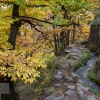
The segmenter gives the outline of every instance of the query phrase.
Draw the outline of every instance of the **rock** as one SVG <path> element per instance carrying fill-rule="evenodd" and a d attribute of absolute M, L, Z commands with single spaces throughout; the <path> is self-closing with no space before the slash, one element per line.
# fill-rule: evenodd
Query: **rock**
<path fill-rule="evenodd" d="M 70 46 L 67 46 L 66 49 L 72 49 L 74 47 Z"/>
<path fill-rule="evenodd" d="M 79 57 L 75 56 L 71 56 L 72 59 L 77 60 L 78 60 Z"/>
<path fill-rule="evenodd" d="M 73 84 L 72 86 L 68 86 L 68 89 L 72 90 L 76 88 L 75 87 Z"/>
<path fill-rule="evenodd" d="M 78 56 L 79 58 L 80 54 L 74 53 L 73 53 L 72 51 L 71 56 Z"/>
<path fill-rule="evenodd" d="M 83 84 L 83 81 L 80 79 L 78 79 L 78 82 L 82 84 Z"/>
<path fill-rule="evenodd" d="M 78 91 L 78 93 L 81 97 L 83 95 L 83 91 L 79 90 L 81 91 Z"/>
<path fill-rule="evenodd" d="M 65 99 L 63 100 L 72 100 L 68 97 L 70 96 L 65 96 Z"/>
<path fill-rule="evenodd" d="M 51 100 L 60 100 L 64 98 L 64 94 L 60 95 L 62 96 L 56 97 L 53 99 Z"/>
<path fill-rule="evenodd" d="M 66 70 L 62 69 L 61 71 L 62 71 L 63 78 L 68 81 L 70 82 L 73 81 L 72 77 L 71 76 Z"/>
<path fill-rule="evenodd" d="M 93 96 L 89 96 L 88 95 L 87 100 L 97 100 L 95 95 L 91 95 Z"/>
<path fill-rule="evenodd" d="M 71 78 L 73 77 L 67 76 L 65 78 L 68 82 L 72 82 L 75 81 Z"/>
<path fill-rule="evenodd" d="M 62 77 L 62 75 L 60 75 L 56 74 L 55 76 L 54 74 L 54 78 L 60 80 Z"/>
<path fill-rule="evenodd" d="M 78 48 L 81 50 L 84 50 L 84 48 L 82 47 Z"/>
<path fill-rule="evenodd" d="M 65 53 L 71 53 L 72 51 L 68 49 L 65 49 Z"/>
<path fill-rule="evenodd" d="M 64 94 L 60 95 L 62 96 L 56 97 L 56 95 L 57 94 L 53 93 L 52 94 L 44 99 L 45 100 L 60 100 L 64 98 Z"/>
<path fill-rule="evenodd" d="M 64 81 L 61 80 L 58 82 L 62 83 Z"/>
<path fill-rule="evenodd" d="M 72 72 L 71 76 L 75 78 L 80 76 L 78 76 L 78 75 Z"/>
<path fill-rule="evenodd" d="M 79 93 L 82 89 L 83 91 L 84 86 L 80 85 L 78 87 L 77 85 L 77 90 Z"/>
<path fill-rule="evenodd" d="M 83 91 L 79 91 L 78 93 L 81 99 L 84 100 L 84 96 Z"/>
<path fill-rule="evenodd" d="M 68 84 L 66 83 L 62 83 L 66 86 L 68 86 Z"/>
<path fill-rule="evenodd" d="M 77 83 L 76 84 L 77 87 L 82 85 L 83 84 Z"/>
<path fill-rule="evenodd" d="M 77 91 L 82 91 L 80 90 L 87 91 L 90 89 L 87 87 L 85 87 L 79 84 L 78 86 L 77 84 Z"/>
<path fill-rule="evenodd" d="M 57 97 L 56 96 L 56 95 L 57 94 L 53 93 L 52 94 L 44 99 L 45 100 L 52 100 Z"/>
<path fill-rule="evenodd" d="M 75 93 L 75 91 L 73 90 L 69 90 L 64 93 L 70 96 L 74 95 Z"/>
<path fill-rule="evenodd" d="M 83 87 L 83 88 L 84 91 L 88 91 L 90 89 L 87 87 Z"/>
<path fill-rule="evenodd" d="M 57 73 L 59 75 L 63 74 L 62 73 L 61 70 L 58 70 Z"/>
<path fill-rule="evenodd" d="M 63 64 L 59 67 L 62 69 L 62 68 L 65 69 L 66 67 L 67 66 Z"/>
<path fill-rule="evenodd" d="M 56 86 L 55 87 L 62 85 L 59 83 L 57 83 L 52 86 Z"/>

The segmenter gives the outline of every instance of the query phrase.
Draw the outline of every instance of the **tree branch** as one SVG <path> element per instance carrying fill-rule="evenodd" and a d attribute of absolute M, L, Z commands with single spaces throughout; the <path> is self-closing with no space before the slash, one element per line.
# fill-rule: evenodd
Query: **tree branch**
<path fill-rule="evenodd" d="M 30 19 L 41 22 L 46 23 L 52 25 L 54 24 L 51 22 L 50 22 L 43 20 L 41 20 L 36 18 L 23 16 L 19 16 L 20 20 L 25 19 Z M 70 23 L 62 25 L 55 25 L 58 26 L 62 26 L 60 27 L 65 26 L 67 27 L 74 24 L 75 25 L 79 26 L 79 24 L 74 22 L 75 21 L 71 21 Z"/>

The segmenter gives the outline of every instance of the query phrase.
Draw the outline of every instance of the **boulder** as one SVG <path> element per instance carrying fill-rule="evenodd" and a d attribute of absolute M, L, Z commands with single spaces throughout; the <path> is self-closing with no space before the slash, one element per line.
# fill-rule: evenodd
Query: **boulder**
<path fill-rule="evenodd" d="M 96 77 L 96 82 L 100 84 L 100 60 L 99 58 L 96 62 L 94 70 Z"/>

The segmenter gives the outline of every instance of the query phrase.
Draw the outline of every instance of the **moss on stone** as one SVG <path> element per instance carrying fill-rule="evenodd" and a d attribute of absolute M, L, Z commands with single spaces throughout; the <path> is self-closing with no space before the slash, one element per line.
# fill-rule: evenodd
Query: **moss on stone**
<path fill-rule="evenodd" d="M 91 43 L 88 44 L 88 48 L 93 52 L 95 52 L 98 46 L 99 45 L 95 45 L 97 44 L 91 42 Z"/>
<path fill-rule="evenodd" d="M 88 72 L 88 77 L 92 80 L 99 84 L 100 84 L 100 57 L 96 62 L 95 66 Z"/>
<path fill-rule="evenodd" d="M 85 65 L 86 65 L 87 62 L 90 58 L 90 54 L 87 52 L 83 52 L 82 56 L 78 58 L 78 60 L 77 61 L 73 63 L 74 69 L 73 67 L 73 71 L 75 71 L 81 67 Z"/>

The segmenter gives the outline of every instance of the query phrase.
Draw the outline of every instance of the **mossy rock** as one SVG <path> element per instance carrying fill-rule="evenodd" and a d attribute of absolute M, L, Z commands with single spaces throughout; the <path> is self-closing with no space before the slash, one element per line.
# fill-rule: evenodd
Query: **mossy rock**
<path fill-rule="evenodd" d="M 96 51 L 95 53 L 98 55 L 100 55 L 100 46 L 99 46 Z"/>
<path fill-rule="evenodd" d="M 98 46 L 98 45 L 94 43 L 90 43 L 87 45 L 89 49 L 93 52 L 95 52 L 97 50 Z"/>
<path fill-rule="evenodd" d="M 91 80 L 96 82 L 96 76 L 95 67 L 93 67 L 88 73 L 87 75 L 89 79 L 90 77 Z"/>
<path fill-rule="evenodd" d="M 90 58 L 91 57 L 89 53 L 87 52 L 83 52 L 82 56 L 78 58 L 78 60 L 77 61 L 73 63 L 74 69 L 73 67 L 73 71 L 75 71 L 81 67 L 85 65 L 86 65 L 86 64 Z"/>
<path fill-rule="evenodd" d="M 98 83 L 99 85 L 100 83 L 100 57 L 96 62 L 95 66 L 88 72 L 88 77 L 92 80 Z"/>
<path fill-rule="evenodd" d="M 100 79 L 95 81 L 98 82 L 96 83 L 100 84 Z"/>

